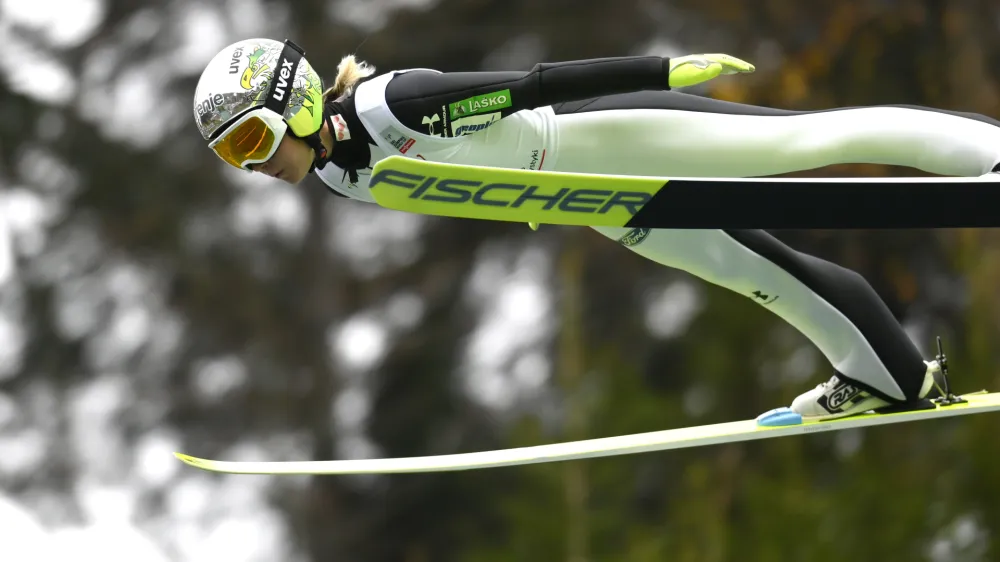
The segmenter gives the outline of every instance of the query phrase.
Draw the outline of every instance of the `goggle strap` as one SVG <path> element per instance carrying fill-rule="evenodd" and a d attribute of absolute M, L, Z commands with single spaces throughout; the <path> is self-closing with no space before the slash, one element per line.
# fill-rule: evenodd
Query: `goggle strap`
<path fill-rule="evenodd" d="M 278 60 L 278 66 L 275 70 L 266 95 L 264 107 L 274 112 L 279 116 L 283 116 L 291 96 L 294 81 L 298 67 L 304 55 L 303 50 L 290 41 L 286 40 L 281 54 Z"/>

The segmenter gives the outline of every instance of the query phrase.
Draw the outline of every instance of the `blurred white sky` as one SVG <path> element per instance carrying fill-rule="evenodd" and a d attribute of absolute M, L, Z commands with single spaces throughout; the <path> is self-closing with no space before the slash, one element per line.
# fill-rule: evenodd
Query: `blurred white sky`
<path fill-rule="evenodd" d="M 502 248 L 484 249 L 470 277 L 465 296 L 468 303 L 480 316 L 480 323 L 472 334 L 463 360 L 460 364 L 462 382 L 470 396 L 484 406 L 502 411 L 538 394 L 550 377 L 549 357 L 545 351 L 559 322 L 552 301 L 552 263 L 554 256 L 539 248 L 529 246 L 520 250 Z"/>
<path fill-rule="evenodd" d="M 42 34 L 51 45 L 61 48 L 75 47 L 88 38 L 103 19 L 106 7 L 104 0 L 47 0 L 43 2 L 35 2 L 20 0 L 0 0 L 0 11 L 8 25 L 18 25 Z"/>
<path fill-rule="evenodd" d="M 0 495 L 0 527 L 2 531 L 4 554 L 11 560 L 30 560 L 34 562 L 64 562 L 68 560 L 101 560 L 107 562 L 171 562 L 170 558 L 148 537 L 131 525 L 118 523 L 99 523 L 83 528 L 69 528 L 57 531 L 46 529 L 34 514 L 9 498 Z"/>

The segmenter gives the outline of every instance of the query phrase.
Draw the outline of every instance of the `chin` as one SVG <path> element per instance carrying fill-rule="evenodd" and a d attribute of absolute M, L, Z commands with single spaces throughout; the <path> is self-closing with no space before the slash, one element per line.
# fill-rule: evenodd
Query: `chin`
<path fill-rule="evenodd" d="M 292 176 L 285 178 L 284 177 L 284 181 L 290 184 L 295 185 L 300 183 L 304 179 L 308 172 L 308 168 L 303 170 Z"/>

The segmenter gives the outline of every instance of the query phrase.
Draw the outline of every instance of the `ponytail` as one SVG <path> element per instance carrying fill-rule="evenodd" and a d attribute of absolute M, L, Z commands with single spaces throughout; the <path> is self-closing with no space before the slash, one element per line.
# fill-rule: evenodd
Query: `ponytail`
<path fill-rule="evenodd" d="M 358 81 L 371 75 L 375 72 L 375 68 L 363 61 L 357 61 L 354 55 L 348 55 L 343 57 L 338 66 L 338 72 L 333 85 L 324 92 L 324 101 L 332 99 L 337 99 L 352 92 L 353 88 Z"/>

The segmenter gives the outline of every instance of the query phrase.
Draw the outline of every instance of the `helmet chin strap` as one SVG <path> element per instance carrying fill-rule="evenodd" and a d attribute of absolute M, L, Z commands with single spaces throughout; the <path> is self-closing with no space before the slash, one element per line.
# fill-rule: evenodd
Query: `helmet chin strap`
<path fill-rule="evenodd" d="M 317 169 L 323 169 L 327 163 L 332 162 L 344 169 L 352 182 L 358 182 L 357 169 L 367 167 L 370 159 L 370 151 L 365 143 L 348 139 L 334 142 L 333 150 L 328 151 L 322 142 L 320 135 L 321 129 L 307 136 L 299 137 L 291 133 L 306 142 L 314 151 L 314 160 L 308 173 L 312 173 Z M 335 129 L 332 120 L 334 114 L 340 115 L 344 108 L 334 101 L 325 107 L 323 121 L 332 135 Z"/>
<path fill-rule="evenodd" d="M 300 137 L 314 150 L 314 160 L 308 172 L 312 173 L 317 169 L 323 169 L 330 160 L 330 156 L 329 152 L 322 142 L 320 135 L 321 129 L 305 137 Z M 329 114 L 325 114 L 323 120 L 332 132 L 333 128 Z"/>

